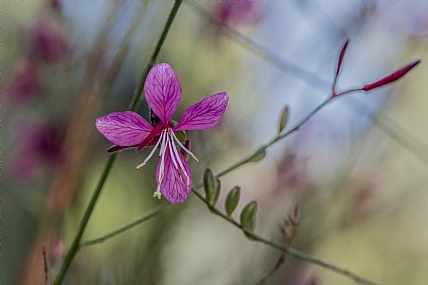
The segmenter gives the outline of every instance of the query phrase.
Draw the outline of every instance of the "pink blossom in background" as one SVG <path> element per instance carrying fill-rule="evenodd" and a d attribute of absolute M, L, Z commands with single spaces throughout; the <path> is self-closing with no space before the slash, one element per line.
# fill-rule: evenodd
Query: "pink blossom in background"
<path fill-rule="evenodd" d="M 154 197 L 160 198 L 162 193 L 170 203 L 181 203 L 187 198 L 192 188 L 192 176 L 189 165 L 184 157 L 177 149 L 176 144 L 183 150 L 197 160 L 195 156 L 182 144 L 174 132 L 188 130 L 200 130 L 214 127 L 221 119 L 228 104 L 228 95 L 224 92 L 215 94 L 187 108 L 177 125 L 173 125 L 170 120 L 178 106 L 181 98 L 182 90 L 180 83 L 173 69 L 168 64 L 162 63 L 153 67 L 146 79 L 144 87 L 145 97 L 149 106 L 160 121 L 152 125 L 139 115 L 131 111 L 111 113 L 96 120 L 96 127 L 100 133 L 116 145 L 110 149 L 117 150 L 127 148 L 136 147 L 137 151 L 149 145 L 155 146 L 143 163 L 139 165 L 137 169 L 145 165 L 152 156 L 158 147 L 160 147 L 158 164 L 156 174 L 157 187 Z"/>
<path fill-rule="evenodd" d="M 6 89 L 6 93 L 10 100 L 16 103 L 22 103 L 27 101 L 39 95 L 40 88 L 40 84 L 38 72 L 38 67 L 37 63 L 33 60 L 29 59 L 24 59 L 16 65 L 10 82 Z"/>
<path fill-rule="evenodd" d="M 241 24 L 245 25 L 250 24 L 256 24 L 261 18 L 263 13 L 259 2 L 255 1 L 220 1 L 217 5 L 214 12 L 215 16 L 224 24 L 232 26 L 236 26 Z"/>
<path fill-rule="evenodd" d="M 53 18 L 44 17 L 38 19 L 29 27 L 28 34 L 29 41 L 31 46 L 36 54 L 43 60 L 47 63 L 52 64 L 57 63 L 66 58 L 69 53 L 70 49 L 68 41 L 64 30 L 60 23 Z"/>
<path fill-rule="evenodd" d="M 18 182 L 28 182 L 34 179 L 40 169 L 45 164 L 52 166 L 54 166 L 61 162 L 63 154 L 62 145 L 65 133 L 64 131 L 65 127 L 57 123 L 50 123 L 42 124 L 32 121 L 19 122 L 19 125 L 15 127 L 12 136 L 15 142 L 14 147 L 14 152 L 10 159 L 10 169 L 12 178 Z"/>

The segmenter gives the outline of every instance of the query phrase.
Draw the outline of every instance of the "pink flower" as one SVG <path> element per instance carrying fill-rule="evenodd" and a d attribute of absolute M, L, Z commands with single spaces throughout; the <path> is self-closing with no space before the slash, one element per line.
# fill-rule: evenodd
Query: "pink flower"
<path fill-rule="evenodd" d="M 39 71 L 37 64 L 32 60 L 24 59 L 16 65 L 13 74 L 12 79 L 7 88 L 7 93 L 11 100 L 17 103 L 23 103 L 39 95 L 40 88 Z"/>
<path fill-rule="evenodd" d="M 224 24 L 232 26 L 256 24 L 262 18 L 263 14 L 262 8 L 259 2 L 251 1 L 220 1 L 215 10 L 214 13 L 220 21 Z"/>
<path fill-rule="evenodd" d="M 40 18 L 30 27 L 29 32 L 29 40 L 33 49 L 40 57 L 44 61 L 49 64 L 54 64 L 59 62 L 67 57 L 70 51 L 69 43 L 67 39 L 66 34 L 60 22 L 59 22 L 53 18 Z"/>
<path fill-rule="evenodd" d="M 9 170 L 12 177 L 15 181 L 23 183 L 31 182 L 46 163 L 52 167 L 56 167 L 62 162 L 64 153 L 63 146 L 65 125 L 57 120 L 54 122 L 47 122 L 42 124 L 31 120 L 20 121 L 13 129 L 12 135 L 15 150 L 10 159 L 10 165 Z"/>
<path fill-rule="evenodd" d="M 148 104 L 153 112 L 160 120 L 155 120 L 152 125 L 139 115 L 131 111 L 111 113 L 96 120 L 96 129 L 115 145 L 108 151 L 114 151 L 126 148 L 136 147 L 138 151 L 147 146 L 154 144 L 154 148 L 142 164 L 138 165 L 137 169 L 145 165 L 159 146 L 159 161 L 156 173 L 157 188 L 154 197 L 160 198 L 162 193 L 170 203 L 181 203 L 187 198 L 192 188 L 192 176 L 189 165 L 184 157 L 177 149 L 176 144 L 198 161 L 196 157 L 184 146 L 174 132 L 186 130 L 200 130 L 213 127 L 221 120 L 228 103 L 228 95 L 224 92 L 215 94 L 187 108 L 177 125 L 174 126 L 170 120 L 178 106 L 181 98 L 182 90 L 180 83 L 174 71 L 168 64 L 163 63 L 154 66 L 148 75 L 144 87 L 145 96 Z"/>

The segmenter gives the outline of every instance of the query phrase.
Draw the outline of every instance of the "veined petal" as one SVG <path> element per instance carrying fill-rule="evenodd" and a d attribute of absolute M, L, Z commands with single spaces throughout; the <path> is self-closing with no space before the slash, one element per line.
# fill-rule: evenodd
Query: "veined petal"
<path fill-rule="evenodd" d="M 148 104 L 153 111 L 161 120 L 166 127 L 168 122 L 177 108 L 181 99 L 182 89 L 179 81 L 174 71 L 171 66 L 165 63 L 161 63 L 153 67 L 147 77 L 144 86 L 145 97 Z"/>
<path fill-rule="evenodd" d="M 199 130 L 209 128 L 215 126 L 221 119 L 226 109 L 229 97 L 225 92 L 221 92 L 213 95 L 189 107 L 184 113 L 176 127 L 175 126 L 174 131 L 183 130 Z"/>
<path fill-rule="evenodd" d="M 146 120 L 136 113 L 131 111 L 126 111 L 124 112 L 115 112 L 105 116 L 101 117 L 96 120 L 96 127 L 98 131 L 102 134 L 109 140 L 115 144 L 121 146 L 130 146 L 138 144 L 142 142 L 149 135 L 153 128 Z"/>
<path fill-rule="evenodd" d="M 164 155 L 164 175 L 160 185 L 160 191 L 170 203 L 174 204 L 179 203 L 185 201 L 189 194 L 192 188 L 192 177 L 189 165 L 183 155 L 179 154 L 180 159 L 186 173 L 184 173 L 182 169 L 176 169 L 172 160 L 171 153 L 167 150 Z M 156 173 L 156 180 L 159 185 L 159 174 L 161 162 L 159 162 Z M 190 179 L 187 182 L 187 177 Z"/>

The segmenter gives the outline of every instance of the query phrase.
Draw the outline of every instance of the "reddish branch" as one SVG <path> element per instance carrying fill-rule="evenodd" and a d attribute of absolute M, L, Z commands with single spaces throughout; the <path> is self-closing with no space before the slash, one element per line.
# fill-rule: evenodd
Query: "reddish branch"
<path fill-rule="evenodd" d="M 291 243 L 295 235 L 297 228 L 299 224 L 298 211 L 298 204 L 296 204 L 294 210 L 293 218 L 289 215 L 284 221 L 284 223 L 279 225 L 281 231 L 285 238 L 286 243 L 286 248 L 281 254 L 279 258 L 275 264 L 256 285 L 260 285 L 264 283 L 269 277 L 273 275 L 274 272 L 278 270 L 280 266 L 284 263 L 286 258 L 286 254 Z"/>

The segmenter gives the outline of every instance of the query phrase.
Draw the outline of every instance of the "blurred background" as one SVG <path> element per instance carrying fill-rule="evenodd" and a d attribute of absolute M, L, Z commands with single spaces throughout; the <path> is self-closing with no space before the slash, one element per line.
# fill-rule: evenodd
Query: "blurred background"
<path fill-rule="evenodd" d="M 270 148 L 266 158 L 259 163 L 245 166 L 223 177 L 218 207 L 222 209 L 226 193 L 235 185 L 241 186 L 241 199 L 233 218 L 239 219 L 239 212 L 249 201 L 256 200 L 259 206 L 256 233 L 284 242 L 278 226 L 299 203 L 300 226 L 292 243 L 293 247 L 380 284 L 424 284 L 428 278 L 428 129 L 425 123 L 428 119 L 428 2 L 315 2 L 281 1 L 201 2 L 182 3 L 157 61 L 168 62 L 174 69 L 183 87 L 183 97 L 174 118 L 178 120 L 186 107 L 214 93 L 226 91 L 231 99 L 220 125 L 205 131 L 187 133 L 192 140 L 192 150 L 202 162 L 189 161 L 196 185 L 201 182 L 203 172 L 208 166 L 217 174 L 275 136 L 279 115 L 285 104 L 291 108 L 287 129 L 291 129 L 313 109 L 329 96 L 340 50 L 346 40 L 350 41 L 338 83 L 339 91 L 374 81 L 417 59 L 423 62 L 399 82 L 369 93 L 358 92 L 335 100 L 320 111 L 299 130 Z M 2 256 L 1 273 L 3 284 L 44 284 L 42 244 L 46 246 L 51 276 L 55 276 L 72 241 L 85 208 L 109 157 L 106 149 L 111 145 L 95 128 L 95 118 L 116 111 L 125 112 L 173 4 L 169 1 L 131 2 L 24 1 L 2 3 L 1 53 L 2 157 Z M 185 203 L 168 207 L 158 216 L 104 243 L 82 248 L 72 264 L 64 284 L 256 284 L 279 259 L 279 251 L 249 240 L 235 227 L 209 212 L 204 204 L 191 194 Z M 151 196 L 156 187 L 154 176 L 156 162 L 152 159 L 142 171 L 134 169 L 148 154 L 148 149 L 137 154 L 133 151 L 122 151 L 110 175 L 82 240 L 92 239 L 128 223 L 161 203 Z M 267 280 L 266 284 L 312 285 L 325 284 L 356 284 L 353 280 L 287 255 L 284 265 Z M 148 106 L 143 100 L 138 113 L 147 118 Z"/>

